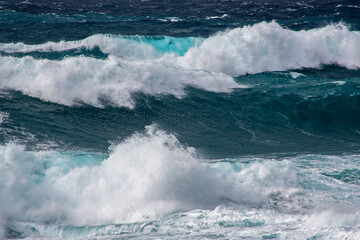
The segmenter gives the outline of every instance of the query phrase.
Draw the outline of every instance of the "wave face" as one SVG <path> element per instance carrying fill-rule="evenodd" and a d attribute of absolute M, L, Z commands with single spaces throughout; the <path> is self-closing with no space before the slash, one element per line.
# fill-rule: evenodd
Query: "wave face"
<path fill-rule="evenodd" d="M 0 239 L 351 239 L 360 239 L 360 151 L 360 6 L 357 0 L 307 0 L 299 1 L 277 0 L 247 0 L 227 1 L 197 0 L 125 1 L 103 0 L 54 1 L 36 0 L 0 1 Z"/>

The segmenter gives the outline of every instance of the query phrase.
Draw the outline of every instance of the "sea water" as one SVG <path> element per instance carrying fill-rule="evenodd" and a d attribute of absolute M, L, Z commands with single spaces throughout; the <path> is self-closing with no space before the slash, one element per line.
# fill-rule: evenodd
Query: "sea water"
<path fill-rule="evenodd" d="M 278 0 L 198 1 L 144 1 L 84 0 L 76 1 L 12 0 L 0 2 L 0 239 L 301 239 L 360 239 L 360 5 L 358 1 L 309 0 L 295 1 Z"/>

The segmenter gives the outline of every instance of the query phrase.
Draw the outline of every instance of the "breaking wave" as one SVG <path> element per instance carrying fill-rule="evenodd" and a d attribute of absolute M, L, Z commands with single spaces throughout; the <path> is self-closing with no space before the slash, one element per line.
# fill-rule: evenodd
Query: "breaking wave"
<path fill-rule="evenodd" d="M 317 68 L 324 64 L 337 64 L 351 69 L 360 67 L 360 33 L 355 31 L 350 31 L 349 28 L 342 24 L 336 24 L 317 29 L 297 31 L 294 31 L 284 28 L 275 22 L 266 23 L 265 22 L 241 28 L 237 28 L 229 31 L 217 34 L 207 39 L 198 47 L 191 48 L 180 61 L 183 66 L 223 73 L 235 76 L 242 75 L 247 73 L 251 74 L 268 71 L 283 71 L 291 69 L 308 68 Z"/>
<path fill-rule="evenodd" d="M 223 73 L 236 76 L 248 73 L 257 73 L 267 71 L 282 71 L 301 68 L 316 68 L 323 64 L 337 64 L 351 69 L 360 67 L 360 32 L 352 31 L 342 23 L 329 25 L 322 28 L 298 31 L 287 29 L 274 22 L 264 22 L 215 34 L 206 39 L 191 37 L 187 38 L 128 36 L 104 35 L 100 34 L 91 36 L 83 40 L 73 41 L 52 42 L 36 45 L 29 45 L 22 43 L 6 43 L 0 44 L 0 51 L 8 53 L 51 52 L 82 48 L 91 49 L 98 47 L 103 53 L 130 59 L 148 59 L 159 58 L 172 53 L 171 57 L 167 56 L 167 61 L 178 64 L 184 67 Z"/>
<path fill-rule="evenodd" d="M 134 107 L 133 93 L 143 93 L 157 96 L 167 94 L 180 98 L 185 95 L 184 89 L 188 86 L 216 92 L 229 92 L 234 88 L 245 87 L 235 82 L 232 77 L 242 75 L 270 71 L 282 71 L 305 68 L 318 68 L 323 65 L 334 64 L 353 69 L 360 68 L 360 33 L 352 30 L 342 24 L 334 24 L 318 29 L 295 31 L 284 28 L 275 22 L 264 22 L 219 33 L 206 39 L 198 38 L 152 37 L 128 37 L 109 35 L 94 35 L 80 41 L 52 42 L 36 45 L 29 45 L 22 43 L 0 43 L 0 51 L 7 55 L 0 58 L 0 88 L 17 90 L 33 97 L 70 106 L 83 103 L 101 107 L 104 101 L 119 106 Z M 106 57 L 101 59 L 90 56 L 67 56 L 66 51 L 77 49 L 86 49 L 93 51 L 97 47 Z M 50 60 L 53 52 L 61 52 L 65 54 L 61 60 Z M 39 52 L 46 53 L 40 59 L 30 55 Z M 13 54 L 22 53 L 22 58 Z"/>
<path fill-rule="evenodd" d="M 236 226 L 253 235 L 259 231 L 265 234 L 275 224 L 277 231 L 283 231 L 283 225 L 294 227 L 296 235 L 302 235 L 311 226 L 320 227 L 313 232 L 323 229 L 337 232 L 345 226 L 350 228 L 339 235 L 358 234 L 359 212 L 352 209 L 357 209 L 359 176 L 354 167 L 358 165 L 359 155 L 333 156 L 309 155 L 279 160 L 266 158 L 254 158 L 209 160 L 201 157 L 194 148 L 183 146 L 173 134 L 162 131 L 155 125 L 149 125 L 143 133 L 136 133 L 124 141 L 112 146 L 109 155 L 92 152 L 28 151 L 23 146 L 10 143 L 0 147 L 0 198 L 1 202 L 0 215 L 0 237 L 20 238 L 24 237 L 79 238 L 109 235 L 130 234 L 158 232 L 162 234 L 169 230 L 168 226 L 174 227 L 183 234 L 189 231 L 206 231 L 210 229 L 229 230 Z M 192 228 L 184 229 L 190 221 Z M 341 200 L 341 206 L 337 201 Z"/>
<path fill-rule="evenodd" d="M 240 204 L 258 204 L 264 202 L 272 192 L 284 190 L 294 181 L 295 177 L 287 161 L 256 163 L 244 167 L 243 172 L 239 166 L 234 168 L 226 163 L 211 164 L 208 160 L 200 158 L 195 149 L 182 146 L 173 134 L 166 133 L 152 125 L 147 127 L 145 133 L 137 133 L 123 142 L 113 146 L 109 156 L 88 152 L 69 152 L 44 151 L 34 152 L 25 150 L 22 145 L 10 144 L 0 147 L 0 170 L 4 173 L 0 177 L 0 197 L 1 203 L 0 216 L 7 221 L 32 221 L 36 218 L 38 223 L 67 224 L 98 224 L 141 221 L 147 219 L 154 219 L 173 212 L 197 209 L 212 209 L 221 204 L 230 202 Z"/>
<path fill-rule="evenodd" d="M 110 103 L 119 106 L 123 106 L 131 108 L 135 106 L 132 96 L 133 93 L 139 92 L 156 96 L 164 94 L 171 94 L 178 98 L 184 97 L 185 93 L 184 89 L 188 86 L 191 86 L 204 89 L 208 91 L 221 92 L 229 92 L 232 88 L 245 87 L 238 84 L 230 77 L 223 74 L 218 74 L 202 71 L 187 70 L 180 67 L 170 66 L 160 62 L 152 61 L 129 61 L 115 57 L 110 57 L 104 60 L 86 57 L 68 58 L 61 61 L 53 61 L 45 59 L 37 60 L 31 57 L 18 58 L 10 57 L 2 57 L 0 60 L 0 88 L 20 91 L 27 95 L 45 100 L 70 106 L 83 103 L 99 107 L 104 106 L 104 102 Z"/>
<path fill-rule="evenodd" d="M 0 52 L 9 53 L 21 53 L 44 52 L 58 52 L 84 48 L 90 50 L 98 47 L 103 53 L 130 59 L 142 59 L 140 60 L 158 58 L 162 56 L 166 53 L 173 53 L 181 56 L 187 52 L 189 48 L 200 45 L 203 40 L 202 38 L 189 37 L 187 38 L 178 38 L 166 36 L 158 37 L 132 36 L 127 36 L 104 34 L 97 34 L 81 40 L 73 41 L 49 42 L 36 45 L 29 45 L 21 42 L 17 43 L 4 43 L 0 44 Z"/>

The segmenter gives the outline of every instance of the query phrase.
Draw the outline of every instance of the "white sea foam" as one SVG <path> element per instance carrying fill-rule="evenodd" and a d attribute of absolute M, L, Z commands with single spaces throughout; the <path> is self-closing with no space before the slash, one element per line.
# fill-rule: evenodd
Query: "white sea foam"
<path fill-rule="evenodd" d="M 139 221 L 149 219 L 155 219 L 173 212 L 197 209 L 213 209 L 220 204 L 232 202 L 242 205 L 262 204 L 274 192 L 287 192 L 296 178 L 287 161 L 279 162 L 272 161 L 261 163 L 255 163 L 236 171 L 229 165 L 211 165 L 205 161 L 202 164 L 194 149 L 184 147 L 179 143 L 174 135 L 165 133 L 152 125 L 147 128 L 145 133 L 135 135 L 123 142 L 113 147 L 109 157 L 97 165 L 74 166 L 75 156 L 71 160 L 71 155 L 48 151 L 38 152 L 28 152 L 22 146 L 11 144 L 1 147 L 0 152 L 0 198 L 1 202 L 0 211 L 4 219 L 23 222 L 76 224 L 96 224 Z M 94 162 L 90 156 L 87 162 Z"/>
<path fill-rule="evenodd" d="M 193 68 L 225 73 L 233 76 L 256 73 L 267 71 L 282 71 L 291 69 L 308 68 L 316 68 L 323 64 L 337 64 L 349 68 L 360 68 L 360 33 L 355 31 L 351 31 L 345 26 L 341 24 L 336 24 L 317 29 L 297 31 L 293 31 L 282 27 L 276 22 L 263 22 L 254 25 L 241 28 L 237 28 L 229 31 L 217 34 L 205 40 L 200 46 L 191 48 L 183 57 L 179 59 L 180 64 L 188 68 Z"/>
<path fill-rule="evenodd" d="M 94 106 L 103 106 L 100 99 L 102 98 L 118 106 L 134 107 L 134 103 L 131 97 L 133 93 L 140 92 L 153 95 L 171 94 L 179 98 L 184 96 L 184 87 L 191 86 L 215 92 L 227 92 L 234 88 L 242 87 L 230 77 L 251 73 L 257 73 L 267 71 L 282 71 L 307 67 L 316 68 L 324 64 L 336 64 L 349 68 L 360 68 L 360 32 L 352 31 L 342 24 L 336 24 L 317 29 L 298 31 L 294 31 L 281 27 L 277 22 L 263 22 L 254 25 L 238 28 L 217 34 L 206 39 L 164 37 L 159 40 L 140 37 L 126 37 L 107 35 L 95 35 L 83 40 L 75 41 L 52 42 L 36 45 L 27 45 L 23 43 L 12 43 L 0 44 L 0 51 L 11 53 L 19 52 L 23 53 L 40 51 L 48 52 L 82 48 L 92 49 L 98 47 L 103 52 L 109 54 L 108 58 L 103 60 L 86 57 L 70 57 L 57 61 L 27 57 L 20 58 L 10 57 L 0 57 L 0 88 L 18 90 L 31 96 L 40 98 L 44 100 L 67 105 L 82 103 L 90 104 Z"/>
<path fill-rule="evenodd" d="M 359 217 L 357 213 L 351 213 L 333 212 L 329 215 L 327 211 L 307 215 L 303 213 L 295 214 L 288 214 L 285 212 L 280 213 L 270 209 L 244 209 L 228 206 L 220 206 L 211 211 L 201 210 L 196 210 L 179 215 L 172 218 L 165 219 L 157 230 L 160 233 L 172 236 L 197 236 L 199 239 L 202 236 L 217 235 L 224 236 L 224 238 L 237 239 L 309 239 L 313 238 L 320 239 L 357 239 L 360 235 L 357 229 L 359 225 Z M 325 225 L 330 222 L 336 223 L 334 225 Z"/>
<path fill-rule="evenodd" d="M 30 96 L 39 98 L 48 101 L 68 105 L 72 105 L 83 103 L 101 107 L 102 105 L 101 98 L 117 106 L 134 107 L 134 103 L 131 95 L 136 92 L 140 92 L 152 95 L 172 94 L 176 97 L 180 98 L 185 95 L 184 88 L 190 86 L 216 92 L 230 92 L 232 88 L 243 87 L 238 84 L 230 77 L 223 74 L 214 74 L 209 72 L 194 70 L 187 70 L 180 67 L 167 65 L 166 62 L 158 61 L 129 61 L 121 58 L 113 57 L 103 60 L 85 57 L 67 58 L 60 61 L 42 60 L 37 60 L 31 57 L 18 58 L 10 57 L 0 57 L 0 89 L 12 89 L 20 91 Z"/>
<path fill-rule="evenodd" d="M 281 71 L 306 67 L 316 68 L 323 64 L 337 64 L 351 69 L 360 67 L 360 32 L 352 31 L 342 23 L 329 25 L 322 28 L 298 31 L 288 30 L 274 21 L 260 23 L 219 33 L 206 39 L 165 37 L 160 39 L 154 39 L 138 36 L 131 37 L 112 35 L 97 34 L 82 40 L 73 41 L 50 42 L 37 45 L 29 45 L 22 43 L 0 43 L 0 51 L 11 53 L 45 52 L 62 51 L 81 48 L 91 49 L 98 47 L 104 53 L 128 59 L 137 59 L 141 60 L 165 57 L 169 63 L 193 69 L 193 68 L 215 72 L 219 72 L 235 76 L 251 73 L 257 73 L 267 71 Z M 186 52 L 184 57 L 179 56 Z"/>
<path fill-rule="evenodd" d="M 162 238 L 165 234 L 167 239 L 203 239 L 209 236 L 221 235 L 223 238 L 238 239 L 246 238 L 251 239 L 310 239 L 315 237 L 318 239 L 359 239 L 360 235 L 359 228 L 359 214 L 354 211 L 354 213 L 344 212 L 325 211 L 307 215 L 302 213 L 294 214 L 281 213 L 270 209 L 248 209 L 221 205 L 212 210 L 199 209 L 186 212 L 175 213 L 165 217 L 160 221 L 149 220 L 144 222 L 140 222 L 128 224 L 113 224 L 93 226 L 65 226 L 43 225 L 36 223 L 24 223 L 18 222 L 13 228 L 27 236 L 35 238 L 45 237 L 50 238 L 73 239 L 86 239 L 97 236 L 97 239 L 116 239 L 120 236 L 127 238 Z M 34 235 L 34 229 L 38 230 Z M 107 236 L 102 238 L 98 236 Z"/>
<path fill-rule="evenodd" d="M 152 125 L 147 127 L 144 133 L 137 133 L 126 140 L 112 147 L 109 156 L 104 158 L 88 153 L 85 159 L 78 159 L 78 154 L 49 151 L 34 152 L 25 150 L 22 146 L 11 144 L 0 147 L 0 221 L 4 227 L 0 228 L 0 234 L 4 234 L 4 229 L 12 229 L 30 237 L 69 238 L 87 238 L 93 236 L 117 234 L 143 234 L 147 236 L 188 236 L 200 237 L 219 233 L 228 238 L 247 238 L 277 237 L 281 239 L 310 237 L 317 236 L 321 239 L 336 238 L 346 238 L 355 239 L 359 236 L 360 218 L 358 193 L 360 186 L 346 183 L 325 175 L 343 169 L 357 169 L 359 162 L 359 156 L 329 156 L 309 155 L 281 161 L 262 158 L 250 158 L 214 161 L 201 158 L 193 148 L 182 146 L 173 134 L 166 133 Z"/>
<path fill-rule="evenodd" d="M 229 17 L 227 14 L 224 14 L 220 16 L 212 16 L 206 17 L 206 20 L 217 19 L 221 19 Z"/>
<path fill-rule="evenodd" d="M 306 75 L 296 72 L 289 72 L 290 76 L 295 79 L 299 77 L 305 76 Z"/>
<path fill-rule="evenodd" d="M 332 81 L 331 83 L 341 86 L 341 85 L 345 85 L 347 83 L 344 81 Z"/>

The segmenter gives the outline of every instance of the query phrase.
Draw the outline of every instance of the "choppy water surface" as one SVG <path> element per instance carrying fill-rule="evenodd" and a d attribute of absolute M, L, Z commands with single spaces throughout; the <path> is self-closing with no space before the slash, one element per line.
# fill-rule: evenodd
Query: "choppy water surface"
<path fill-rule="evenodd" d="M 359 3 L 354 1 L 125 1 L 36 1 L 0 1 L 0 238 L 84 239 L 150 239 L 356 239 L 360 238 L 359 186 L 360 182 L 360 28 Z"/>

